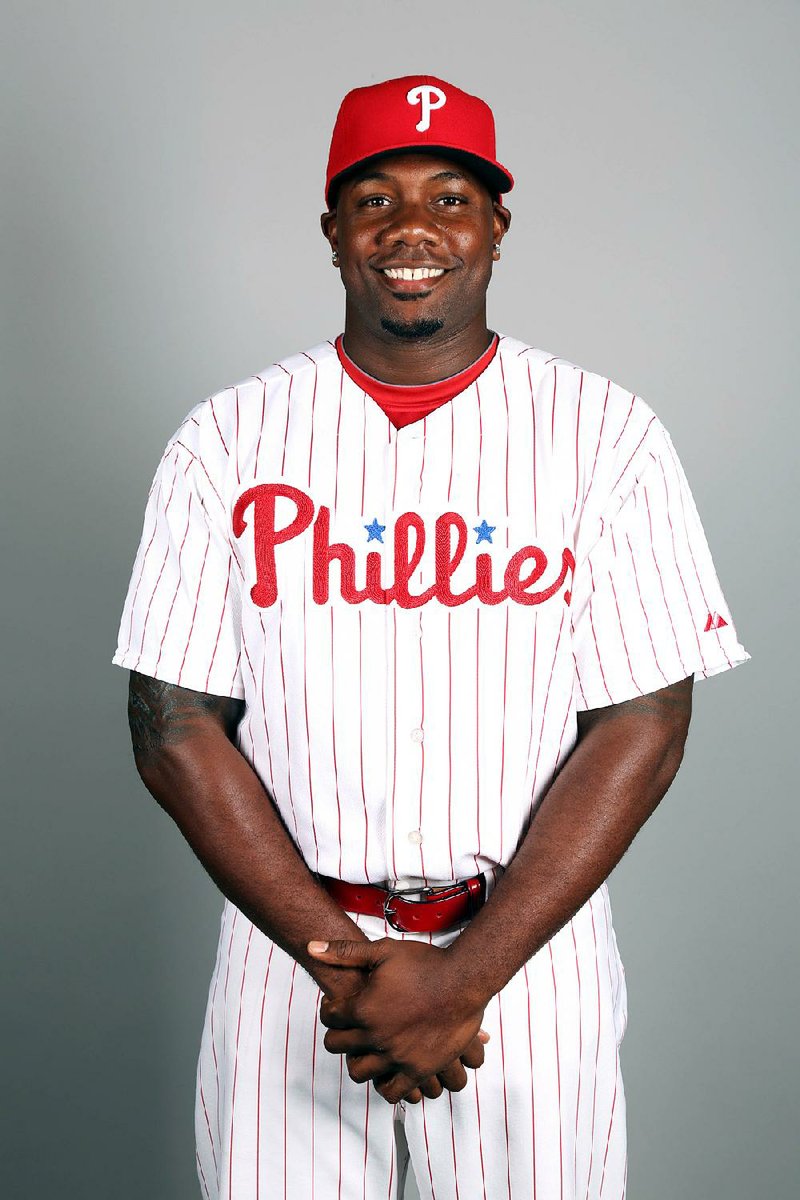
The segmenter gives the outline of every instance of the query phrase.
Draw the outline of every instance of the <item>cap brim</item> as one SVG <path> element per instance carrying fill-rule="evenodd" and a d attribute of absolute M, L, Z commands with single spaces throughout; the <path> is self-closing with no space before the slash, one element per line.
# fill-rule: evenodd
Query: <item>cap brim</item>
<path fill-rule="evenodd" d="M 442 144 L 413 144 L 390 147 L 363 159 L 340 172 L 331 179 L 326 192 L 326 202 L 331 210 L 336 202 L 339 189 L 343 183 L 361 173 L 369 164 L 385 157 L 407 153 L 434 153 L 450 159 L 466 167 L 483 182 L 493 197 L 498 197 L 510 191 L 514 185 L 513 177 L 508 170 L 499 163 L 473 155 L 460 149 Z"/>

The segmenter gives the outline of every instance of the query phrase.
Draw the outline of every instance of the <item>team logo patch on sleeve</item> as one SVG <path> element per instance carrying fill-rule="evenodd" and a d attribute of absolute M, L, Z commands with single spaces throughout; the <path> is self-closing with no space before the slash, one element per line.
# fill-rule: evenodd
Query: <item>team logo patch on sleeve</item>
<path fill-rule="evenodd" d="M 709 612 L 706 623 L 704 628 L 704 632 L 708 632 L 714 629 L 718 629 L 728 625 L 728 623 L 720 614 Z"/>

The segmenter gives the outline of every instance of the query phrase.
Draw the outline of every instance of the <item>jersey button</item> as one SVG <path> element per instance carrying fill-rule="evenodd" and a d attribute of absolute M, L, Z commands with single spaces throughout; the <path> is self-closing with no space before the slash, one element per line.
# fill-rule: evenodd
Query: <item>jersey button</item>
<path fill-rule="evenodd" d="M 418 743 L 422 743 L 424 738 L 424 733 L 422 728 L 416 728 L 411 731 L 410 737 L 412 741 Z"/>
<path fill-rule="evenodd" d="M 420 830 L 414 830 L 408 833 L 408 840 L 411 844 L 420 845 L 423 841 L 423 836 Z"/>

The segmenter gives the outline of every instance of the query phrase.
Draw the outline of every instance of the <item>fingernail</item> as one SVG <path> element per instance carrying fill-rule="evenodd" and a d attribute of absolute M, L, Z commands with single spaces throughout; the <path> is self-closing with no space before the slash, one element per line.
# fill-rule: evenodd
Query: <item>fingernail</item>
<path fill-rule="evenodd" d="M 327 941 L 310 941 L 308 944 L 308 951 L 311 953 L 323 953 L 328 950 L 329 944 Z"/>

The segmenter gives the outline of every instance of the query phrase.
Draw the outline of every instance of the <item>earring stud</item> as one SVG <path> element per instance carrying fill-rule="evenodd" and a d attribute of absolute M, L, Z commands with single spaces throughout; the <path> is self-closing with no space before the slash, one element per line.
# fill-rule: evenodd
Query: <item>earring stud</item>
<path fill-rule="evenodd" d="M 337 250 L 332 251 L 332 265 L 336 267 L 339 265 L 339 254 Z"/>
<path fill-rule="evenodd" d="M 494 243 L 493 248 L 495 255 L 499 258 L 501 253 L 500 244 L 498 243 Z"/>

